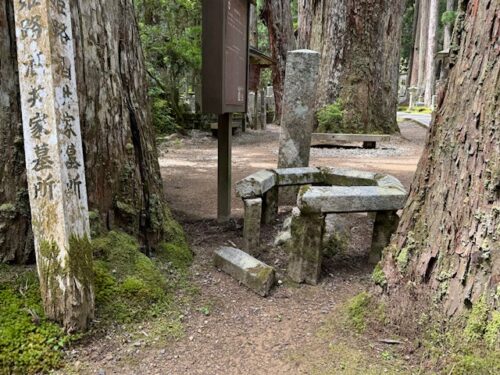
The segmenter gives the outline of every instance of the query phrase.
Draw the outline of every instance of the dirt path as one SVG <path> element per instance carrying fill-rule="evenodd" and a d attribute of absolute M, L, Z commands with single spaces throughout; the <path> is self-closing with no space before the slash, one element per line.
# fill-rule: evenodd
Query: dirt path
<path fill-rule="evenodd" d="M 78 373 L 101 374 L 372 374 L 391 374 L 410 373 L 410 359 L 379 343 L 376 337 L 368 337 L 356 334 L 344 324 L 341 306 L 348 300 L 369 286 L 371 271 L 364 259 L 369 246 L 370 227 L 365 216 L 354 220 L 353 237 L 348 254 L 343 254 L 326 265 L 324 278 L 318 287 L 292 285 L 285 278 L 286 256 L 283 250 L 272 246 L 274 236 L 287 213 L 281 212 L 280 218 L 275 225 L 263 229 L 264 250 L 262 258 L 276 267 L 279 279 L 285 281 L 266 299 L 260 298 L 212 266 L 212 253 L 221 245 L 241 245 L 241 203 L 235 198 L 234 221 L 222 227 L 214 221 L 216 206 L 216 140 L 199 134 L 192 138 L 177 141 L 162 147 L 161 165 L 168 200 L 175 214 L 184 226 L 196 257 L 192 270 L 194 284 L 200 287 L 200 294 L 186 310 L 183 319 L 185 335 L 173 342 L 158 341 L 150 345 L 137 345 L 117 334 L 109 334 L 78 353 L 79 363 L 72 366 Z M 311 164 L 317 166 L 340 166 L 389 173 L 398 177 L 406 186 L 410 185 L 425 139 L 425 130 L 409 122 L 401 125 L 402 136 L 382 144 L 378 150 L 346 149 L 313 149 Z M 251 132 L 236 137 L 234 148 L 234 182 L 260 169 L 275 167 L 277 158 L 278 127 L 271 127 L 266 133 Z M 148 337 L 148 324 L 143 330 Z"/>

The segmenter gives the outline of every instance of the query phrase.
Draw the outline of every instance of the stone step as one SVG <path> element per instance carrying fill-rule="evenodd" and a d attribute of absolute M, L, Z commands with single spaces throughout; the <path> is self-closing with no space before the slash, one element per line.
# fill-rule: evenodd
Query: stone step
<path fill-rule="evenodd" d="M 391 137 L 390 135 L 366 134 L 349 134 L 327 133 L 313 133 L 312 138 L 312 144 L 319 143 L 336 141 L 343 142 L 375 142 L 390 141 Z"/>
<path fill-rule="evenodd" d="M 227 273 L 256 293 L 264 297 L 268 296 L 275 281 L 275 270 L 271 267 L 242 251 L 238 249 L 230 247 L 222 247 L 214 253 L 214 263 L 216 267 Z"/>

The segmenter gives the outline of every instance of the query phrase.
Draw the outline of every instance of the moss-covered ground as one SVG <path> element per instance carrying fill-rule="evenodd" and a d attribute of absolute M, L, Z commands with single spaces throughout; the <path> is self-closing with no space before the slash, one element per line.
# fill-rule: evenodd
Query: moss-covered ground
<path fill-rule="evenodd" d="M 197 292 L 190 287 L 188 274 L 192 256 L 181 227 L 175 224 L 168 242 L 162 245 L 152 259 L 141 253 L 139 243 L 132 237 L 122 232 L 110 232 L 92 241 L 94 277 L 96 300 L 96 320 L 88 336 L 105 331 L 112 326 L 132 324 L 161 317 L 155 332 L 164 337 L 180 337 L 183 333 L 179 303 L 175 294 L 180 292 L 188 295 Z M 64 349 L 83 336 L 67 336 L 59 326 L 45 319 L 41 302 L 37 273 L 35 267 L 14 267 L 5 265 L 0 267 L 0 348 L 0 375 L 45 373 L 61 365 Z M 173 226 L 173 221 L 167 225 Z"/>

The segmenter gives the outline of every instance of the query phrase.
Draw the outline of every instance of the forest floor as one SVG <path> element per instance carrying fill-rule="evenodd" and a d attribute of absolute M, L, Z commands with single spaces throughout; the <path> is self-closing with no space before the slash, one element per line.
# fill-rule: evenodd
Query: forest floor
<path fill-rule="evenodd" d="M 259 297 L 213 267 L 212 262 L 213 252 L 222 245 L 242 246 L 242 203 L 234 197 L 234 219 L 227 226 L 216 223 L 216 193 L 217 141 L 207 133 L 195 132 L 191 137 L 179 138 L 162 145 L 160 160 L 167 198 L 175 216 L 184 227 L 195 256 L 190 278 L 198 293 L 182 307 L 182 332 L 174 339 L 152 339 L 155 335 L 147 322 L 135 329 L 141 338 L 126 339 L 125 333 L 111 333 L 76 348 L 63 373 L 100 374 L 330 374 L 405 374 L 418 373 L 418 359 L 412 357 L 412 344 L 404 339 L 384 336 L 383 330 L 358 333 L 349 325 L 345 306 L 353 297 L 370 288 L 372 268 L 365 261 L 370 244 L 372 223 L 367 216 L 359 215 L 352 218 L 351 241 L 348 251 L 325 262 L 323 279 L 318 286 L 296 285 L 286 280 L 286 254 L 283 249 L 273 247 L 273 241 L 291 207 L 280 208 L 279 220 L 263 229 L 263 248 L 261 259 L 275 267 L 281 283 L 267 299 Z M 410 122 L 402 122 L 400 136 L 393 137 L 390 142 L 379 144 L 377 150 L 366 150 L 357 147 L 312 149 L 311 166 L 346 167 L 392 174 L 409 187 L 414 175 L 425 142 L 426 130 Z M 233 183 L 258 170 L 275 167 L 277 162 L 279 127 L 269 126 L 266 132 L 248 132 L 234 137 L 233 166 Z M 389 345 L 382 342 L 387 339 L 399 339 L 400 345 Z"/>

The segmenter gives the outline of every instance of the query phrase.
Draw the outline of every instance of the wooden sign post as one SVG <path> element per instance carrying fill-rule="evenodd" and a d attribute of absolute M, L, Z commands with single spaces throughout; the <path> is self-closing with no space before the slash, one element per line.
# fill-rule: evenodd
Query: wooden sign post
<path fill-rule="evenodd" d="M 85 329 L 94 312 L 94 294 L 92 284 L 92 255 L 89 239 L 89 225 L 84 163 L 75 72 L 75 57 L 73 43 L 70 4 L 69 0 L 14 0 L 17 46 L 26 164 L 37 265 L 45 311 L 48 317 L 63 324 L 67 331 L 76 331 Z"/>
<path fill-rule="evenodd" d="M 218 127 L 218 222 L 228 222 L 231 214 L 231 171 L 232 157 L 231 153 L 232 145 L 232 113 L 246 113 L 247 109 L 248 66 L 249 56 L 249 23 L 250 5 L 254 0 L 203 0 L 203 58 L 202 79 L 203 95 L 202 106 L 203 112 L 219 115 Z"/>

